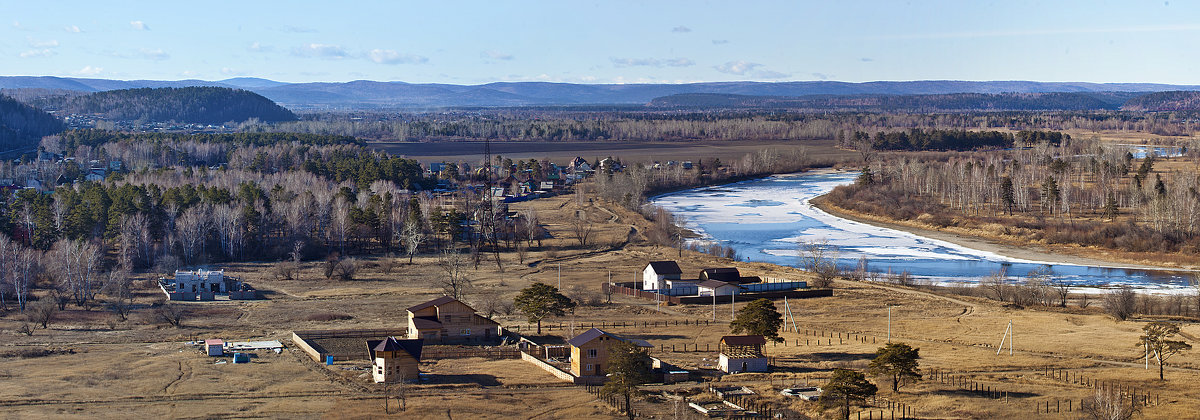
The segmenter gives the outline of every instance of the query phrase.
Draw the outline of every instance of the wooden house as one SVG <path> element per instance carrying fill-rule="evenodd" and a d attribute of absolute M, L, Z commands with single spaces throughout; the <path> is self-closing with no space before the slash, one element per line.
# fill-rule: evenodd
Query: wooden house
<path fill-rule="evenodd" d="M 497 338 L 501 335 L 501 329 L 498 323 L 485 317 L 476 314 L 474 309 L 462 302 L 448 296 L 445 296 L 408 308 L 408 339 L 423 339 L 427 342 L 446 342 L 491 340 Z"/>
<path fill-rule="evenodd" d="M 652 261 L 643 269 L 643 290 L 652 290 L 669 288 L 667 280 L 681 280 L 682 271 L 679 266 L 675 261 Z"/>
<path fill-rule="evenodd" d="M 592 328 L 566 342 L 571 348 L 571 365 L 572 373 L 578 377 L 601 377 L 605 376 L 610 347 L 619 342 L 629 342 L 645 348 L 653 347 L 645 341 L 641 340 L 620 337 L 596 328 Z"/>
<path fill-rule="evenodd" d="M 393 336 L 383 340 L 368 340 L 367 345 L 372 363 L 372 377 L 376 383 L 412 382 L 419 379 L 419 366 L 423 345 L 422 339 L 397 339 Z"/>
<path fill-rule="evenodd" d="M 720 343 L 721 351 L 719 357 L 719 369 L 724 372 L 729 373 L 758 372 L 767 372 L 769 367 L 768 358 L 761 352 L 766 342 L 765 337 L 761 335 L 742 335 L 740 336 L 725 336 L 721 338 Z"/>

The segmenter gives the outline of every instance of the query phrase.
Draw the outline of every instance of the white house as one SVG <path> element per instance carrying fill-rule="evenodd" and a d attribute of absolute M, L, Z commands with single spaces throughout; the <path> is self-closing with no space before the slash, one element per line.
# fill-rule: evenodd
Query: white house
<path fill-rule="evenodd" d="M 719 356 L 719 369 L 724 372 L 729 373 L 758 372 L 767 372 L 769 368 L 769 359 L 761 352 L 766 341 L 763 335 L 745 335 L 743 336 L 725 336 L 720 339 L 721 352 Z"/>
<path fill-rule="evenodd" d="M 737 285 L 715 280 L 707 280 L 697 284 L 697 294 L 700 296 L 725 296 L 740 293 L 741 287 Z"/>
<path fill-rule="evenodd" d="M 217 271 L 199 269 L 195 271 L 176 271 L 173 282 L 176 286 L 175 291 L 195 293 L 199 292 L 228 293 L 229 290 L 223 274 L 223 270 Z"/>
<path fill-rule="evenodd" d="M 643 289 L 647 290 L 664 289 L 669 287 L 667 280 L 681 280 L 682 271 L 675 261 L 651 261 L 643 271 Z"/>

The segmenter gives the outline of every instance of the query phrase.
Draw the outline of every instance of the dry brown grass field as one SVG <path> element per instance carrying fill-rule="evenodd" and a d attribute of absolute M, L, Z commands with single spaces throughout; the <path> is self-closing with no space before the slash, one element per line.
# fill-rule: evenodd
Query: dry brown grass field
<path fill-rule="evenodd" d="M 148 306 L 159 294 L 142 281 L 137 308 L 129 321 L 108 323 L 112 316 L 99 309 L 67 311 L 30 337 L 16 332 L 23 317 L 11 311 L 0 318 L 0 418 L 283 418 L 364 418 L 385 415 L 382 390 L 366 376 L 365 361 L 320 365 L 290 345 L 290 332 L 297 329 L 394 328 L 404 324 L 404 308 L 441 295 L 435 281 L 442 274 L 433 256 L 419 256 L 411 266 L 401 257 L 392 272 L 384 273 L 383 256 L 368 256 L 368 267 L 353 281 L 325 280 L 315 262 L 308 262 L 297 280 L 280 280 L 271 275 L 269 262 L 221 265 L 266 292 L 269 299 L 259 301 L 186 303 L 190 314 L 180 328 L 166 327 L 150 318 Z M 892 306 L 892 338 L 920 348 L 926 380 L 892 393 L 886 381 L 874 377 L 882 397 L 914 407 L 916 418 L 1079 418 L 1079 412 L 1067 413 L 1067 402 L 1090 398 L 1091 388 L 1045 374 L 1047 368 L 1064 369 L 1089 380 L 1154 394 L 1159 404 L 1142 409 L 1144 418 L 1194 418 L 1200 407 L 1200 351 L 1188 351 L 1172 359 L 1165 382 L 1158 380 L 1154 365 L 1145 371 L 1137 343 L 1142 321 L 1114 321 L 1095 308 L 1060 310 L 1015 308 L 980 299 L 944 296 L 881 284 L 838 281 L 833 297 L 790 301 L 799 332 L 783 332 L 787 345 L 767 346 L 777 365 L 772 373 L 724 376 L 717 385 L 743 385 L 759 391 L 762 399 L 822 419 L 835 413 L 812 404 L 785 400 L 777 393 L 783 384 L 819 382 L 834 367 L 863 368 L 888 335 L 887 307 Z M 581 204 L 572 197 L 557 197 L 518 204 L 535 208 L 554 237 L 519 263 L 515 254 L 502 254 L 503 270 L 488 260 L 469 272 L 475 284 L 468 301 L 478 307 L 483 299 L 511 300 L 518 290 L 536 281 L 557 284 L 561 266 L 562 289 L 575 298 L 598 298 L 602 281 L 631 279 L 649 260 L 676 259 L 689 275 L 705 267 L 737 265 L 747 275 L 808 278 L 804 271 L 766 264 L 738 262 L 641 243 L 623 244 L 631 226 L 644 232 L 649 223 L 636 214 L 598 202 Z M 620 414 L 582 388 L 570 386 L 525 361 L 470 359 L 427 360 L 421 367 L 429 380 L 407 387 L 407 411 L 390 413 L 399 418 L 615 418 Z M 722 301 L 715 309 L 715 323 L 697 325 L 690 321 L 714 318 L 709 305 L 657 307 L 652 303 L 616 294 L 612 302 L 580 307 L 574 314 L 548 322 L 562 326 L 547 332 L 567 336 L 597 322 L 689 321 L 688 325 L 614 328 L 615 333 L 644 338 L 660 349 L 713 346 L 728 330 L 731 304 Z M 281 354 L 260 351 L 250 364 L 221 364 L 184 342 L 204 338 L 281 340 L 289 347 Z M 570 235 L 569 220 L 580 206 L 598 206 L 596 247 L 578 247 Z M 716 352 L 656 352 L 652 354 L 688 369 L 712 368 Z M 676 406 L 668 402 L 639 401 L 635 408 L 656 418 L 673 418 Z M 705 383 L 646 386 L 654 394 L 697 392 Z M 1014 355 L 995 353 L 1009 320 L 1015 327 Z M 970 391 L 971 383 L 1009 393 L 1005 402 Z M 518 314 L 496 316 L 503 325 L 530 327 Z M 933 380 L 931 368 L 955 373 L 959 382 Z M 345 314 L 351 319 L 310 322 L 310 315 Z M 1034 414 L 1045 403 L 1062 407 L 1062 414 Z M 1200 325 L 1184 326 L 1189 342 L 1200 336 Z M 34 350 L 54 350 L 53 354 L 34 358 Z"/>

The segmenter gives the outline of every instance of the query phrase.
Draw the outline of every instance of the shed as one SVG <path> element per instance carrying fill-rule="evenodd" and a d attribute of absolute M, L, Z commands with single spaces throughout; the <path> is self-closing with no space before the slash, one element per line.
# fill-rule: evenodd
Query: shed
<path fill-rule="evenodd" d="M 206 351 L 209 356 L 215 357 L 224 356 L 224 344 L 223 340 L 217 339 L 208 339 L 204 341 Z"/>
<path fill-rule="evenodd" d="M 709 280 L 697 284 L 697 294 L 700 296 L 723 296 L 732 295 L 740 292 L 741 288 L 738 285 L 716 280 Z"/>
<path fill-rule="evenodd" d="M 761 335 L 744 335 L 740 336 L 723 336 L 719 342 L 722 348 L 719 358 L 719 370 L 729 373 L 758 372 L 767 372 L 769 368 L 768 358 L 762 353 L 762 349 L 766 342 L 765 337 Z"/>

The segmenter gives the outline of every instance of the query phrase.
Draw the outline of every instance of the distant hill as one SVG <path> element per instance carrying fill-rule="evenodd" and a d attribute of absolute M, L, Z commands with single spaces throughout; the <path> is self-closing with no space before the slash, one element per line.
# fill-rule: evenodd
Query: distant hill
<path fill-rule="evenodd" d="M 293 113 L 259 94 L 244 90 L 219 87 L 185 87 L 181 88 L 144 88 L 104 91 L 81 96 L 52 98 L 40 101 L 39 105 L 68 114 L 99 114 L 107 119 L 118 120 L 173 121 L 184 123 L 219 124 L 232 121 L 239 122 L 255 118 L 265 122 L 291 121 L 298 119 Z"/>
<path fill-rule="evenodd" d="M 882 95 L 902 96 L 911 95 L 1034 93 L 1069 93 L 1191 91 L 1200 90 L 1200 86 L 1138 83 L 1106 83 L 1009 81 L 883 81 L 856 83 L 828 81 L 766 82 L 725 82 L 678 84 L 583 84 L 532 82 L 501 82 L 479 85 L 419 84 L 400 82 L 357 81 L 332 83 L 286 83 L 256 78 L 236 78 L 217 81 L 188 80 L 170 81 L 84 79 L 78 78 L 11 76 L 0 78 L 0 89 L 18 89 L 29 88 L 94 92 L 120 89 L 205 86 L 239 88 L 256 92 L 282 105 L 295 109 L 365 109 L 374 108 L 425 109 L 456 107 L 550 106 L 561 105 L 616 105 L 645 104 L 657 98 L 683 94 L 710 94 L 787 97 L 803 97 L 817 95 L 847 96 Z"/>
<path fill-rule="evenodd" d="M 1060 110 L 1116 110 L 1128 99 L 1139 94 L 1128 92 L 1097 92 L 1075 93 L 1052 92 L 1048 93 L 964 93 L 921 95 L 813 95 L 798 97 L 737 95 L 723 94 L 680 94 L 656 98 L 647 105 L 656 108 L 747 108 L 836 110 L 859 111 L 897 111 L 914 112 L 947 111 Z"/>
<path fill-rule="evenodd" d="M 1192 91 L 1168 91 L 1164 92 L 1157 92 L 1144 95 L 1133 98 L 1125 103 L 1121 108 L 1122 110 L 1135 111 L 1195 111 L 1200 110 L 1200 92 Z"/>
<path fill-rule="evenodd" d="M 50 114 L 38 109 L 31 107 L 6 96 L 0 95 L 0 152 L 36 147 L 41 137 L 61 132 L 65 129 L 64 123 Z"/>

